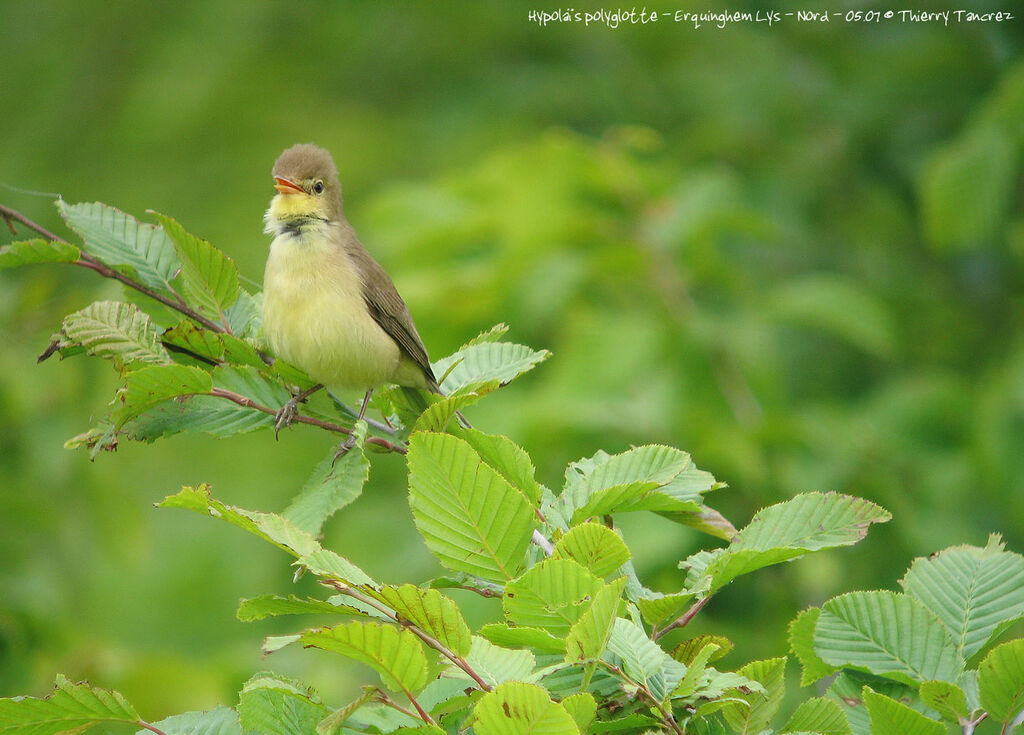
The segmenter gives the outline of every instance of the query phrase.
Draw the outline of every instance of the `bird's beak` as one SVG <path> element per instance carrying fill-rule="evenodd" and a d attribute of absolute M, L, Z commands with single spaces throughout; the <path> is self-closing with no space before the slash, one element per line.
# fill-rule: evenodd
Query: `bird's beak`
<path fill-rule="evenodd" d="M 302 188 L 288 179 L 281 177 L 274 177 L 276 183 L 275 183 L 274 187 L 279 193 L 287 195 L 292 194 L 305 193 Z"/>

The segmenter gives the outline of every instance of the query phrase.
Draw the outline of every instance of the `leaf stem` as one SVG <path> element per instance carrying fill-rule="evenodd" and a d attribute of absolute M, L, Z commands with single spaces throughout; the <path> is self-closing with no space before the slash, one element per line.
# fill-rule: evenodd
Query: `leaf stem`
<path fill-rule="evenodd" d="M 418 716 L 392 699 L 383 691 L 377 688 L 375 698 L 383 704 L 392 708 L 415 719 Z M 403 687 L 403 692 L 408 698 L 415 708 L 420 719 L 429 724 L 433 725 L 437 725 L 436 721 L 421 707 L 415 698 L 408 690 Z"/>
<path fill-rule="evenodd" d="M 635 687 L 643 699 L 647 700 L 648 704 L 655 708 L 661 717 L 663 723 L 678 735 L 686 735 L 672 714 L 670 706 L 667 710 L 663 705 L 645 684 L 635 681 L 620 668 L 614 665 L 599 659 L 593 663 L 602 665 L 614 675 L 620 678 L 630 685 Z"/>
<path fill-rule="evenodd" d="M 158 735 L 167 735 L 167 733 L 144 721 L 141 720 L 131 723 L 142 728 L 150 731 Z"/>
<path fill-rule="evenodd" d="M 492 691 L 492 687 L 481 678 L 464 659 L 457 655 L 435 638 L 419 628 L 410 621 L 403 619 L 393 610 L 377 600 L 354 589 L 343 582 L 333 579 L 327 579 L 321 582 L 335 589 L 342 594 L 347 595 L 385 614 L 401 626 L 406 628 L 416 635 L 426 644 L 440 653 L 471 677 L 482 690 L 486 692 Z"/>
<path fill-rule="evenodd" d="M 692 605 L 689 609 L 673 622 L 657 632 L 652 634 L 652 639 L 656 641 L 673 629 L 686 626 L 700 611 L 710 599 L 710 595 L 700 599 Z"/>

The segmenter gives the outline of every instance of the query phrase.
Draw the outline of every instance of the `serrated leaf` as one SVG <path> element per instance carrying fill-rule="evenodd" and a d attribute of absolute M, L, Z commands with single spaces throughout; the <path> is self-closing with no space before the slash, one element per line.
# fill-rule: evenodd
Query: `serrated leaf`
<path fill-rule="evenodd" d="M 509 330 L 508 324 L 500 323 L 494 326 L 490 329 L 479 334 L 461 347 L 460 350 L 478 344 L 487 343 L 499 341 Z"/>
<path fill-rule="evenodd" d="M 506 342 L 481 342 L 467 347 L 434 363 L 433 368 L 435 375 L 446 375 L 441 388 L 449 395 L 492 380 L 498 380 L 503 386 L 550 356 L 549 352 L 545 350 L 537 351 L 525 346 Z"/>
<path fill-rule="evenodd" d="M 826 663 L 833 666 L 853 668 L 889 678 L 913 686 L 930 679 L 955 682 L 963 667 L 963 661 L 958 657 L 955 644 L 943 625 L 923 604 L 908 596 L 887 591 L 852 592 L 832 599 L 823 605 L 815 627 L 814 652 Z"/>
<path fill-rule="evenodd" d="M 240 724 L 245 730 L 268 735 L 285 735 L 314 734 L 317 725 L 329 712 L 312 690 L 296 681 L 270 673 L 262 673 L 254 676 L 245 684 L 239 694 L 238 714 Z"/>
<path fill-rule="evenodd" d="M 541 687 L 523 682 L 507 682 L 481 698 L 474 709 L 476 723 L 474 728 L 478 735 L 577 735 L 579 730 L 573 718 L 561 704 L 555 703 Z"/>
<path fill-rule="evenodd" d="M 318 542 L 309 534 L 296 527 L 288 521 L 275 514 L 250 511 L 222 503 L 211 496 L 209 484 L 201 484 L 195 487 L 185 486 L 176 494 L 167 497 L 156 506 L 162 508 L 183 508 L 203 515 L 207 515 L 227 522 L 267 541 L 295 556 L 302 557 L 322 550 Z M 363 581 L 348 580 L 357 584 Z"/>
<path fill-rule="evenodd" d="M 367 622 L 356 621 L 331 627 L 307 631 L 302 634 L 300 640 L 303 645 L 335 652 L 369 665 L 379 673 L 383 682 L 392 690 L 410 693 L 417 691 L 427 683 L 428 677 L 427 659 L 420 641 L 413 633 L 405 629 L 399 630 L 392 626 L 372 621 Z"/>
<path fill-rule="evenodd" d="M 624 717 L 607 720 L 600 720 L 592 724 L 589 733 L 593 735 L 601 735 L 607 733 L 613 733 L 628 732 L 632 733 L 641 732 L 648 732 L 647 728 L 656 728 L 661 723 L 658 719 L 639 713 L 633 713 Z"/>
<path fill-rule="evenodd" d="M 343 724 L 353 713 L 373 698 L 378 691 L 376 687 L 364 686 L 360 696 L 348 704 L 337 709 L 318 723 L 316 729 L 316 735 L 341 735 L 343 731 Z"/>
<path fill-rule="evenodd" d="M 385 586 L 370 592 L 373 597 L 386 604 L 399 615 L 401 619 L 410 621 L 420 629 L 436 639 L 457 655 L 464 656 L 470 651 L 472 639 L 471 632 L 457 604 L 452 600 L 434 589 L 424 589 L 411 584 L 406 584 L 399 586 Z"/>
<path fill-rule="evenodd" d="M 505 436 L 488 434 L 472 428 L 464 431 L 460 436 L 475 450 L 482 460 L 503 477 L 509 484 L 518 489 L 535 505 L 540 504 L 541 490 L 535 478 L 535 469 L 527 452 Z"/>
<path fill-rule="evenodd" d="M 766 566 L 792 560 L 810 552 L 853 544 L 863 538 L 872 524 L 888 521 L 892 516 L 880 507 L 863 499 L 831 492 L 801 494 L 790 500 L 762 509 L 725 549 L 695 554 L 679 565 L 693 567 L 687 577 L 687 586 L 692 587 L 698 583 L 699 575 L 710 579 L 710 594 L 738 576 Z"/>
<path fill-rule="evenodd" d="M 158 213 L 154 213 L 172 242 L 181 264 L 179 279 L 188 302 L 197 306 L 208 315 L 227 324 L 226 311 L 236 300 L 240 289 L 237 268 L 233 260 L 206 241 L 190 234 L 174 219 Z"/>
<path fill-rule="evenodd" d="M 563 639 L 554 636 L 547 631 L 540 628 L 521 626 L 513 626 L 497 623 L 491 623 L 483 626 L 479 631 L 480 635 L 496 645 L 508 648 L 518 648 L 529 647 L 544 653 L 565 655 L 565 643 Z"/>
<path fill-rule="evenodd" d="M 236 612 L 236 616 L 240 621 L 249 622 L 282 615 L 320 614 L 365 615 L 362 611 L 350 606 L 333 604 L 327 601 L 313 598 L 300 598 L 294 595 L 285 596 L 275 595 L 263 595 L 258 597 L 241 600 Z"/>
<path fill-rule="evenodd" d="M 174 715 L 152 724 L 156 728 L 167 735 L 243 735 L 237 712 L 233 709 L 221 705 L 210 710 L 199 712 L 190 712 Z M 153 730 L 139 730 L 135 735 L 148 735 Z"/>
<path fill-rule="evenodd" d="M 958 724 L 961 717 L 965 718 L 969 717 L 966 695 L 962 689 L 955 684 L 943 681 L 932 680 L 922 683 L 919 689 L 919 694 L 923 703 L 930 708 L 936 711 L 945 719 Z"/>
<path fill-rule="evenodd" d="M 0 269 L 16 267 L 29 264 L 42 263 L 72 263 L 78 260 L 80 253 L 80 249 L 68 242 L 38 239 L 12 242 L 0 247 Z"/>
<path fill-rule="evenodd" d="M 664 699 L 674 690 L 685 673 L 685 666 L 673 659 L 648 637 L 641 627 L 621 617 L 614 621 L 612 632 L 608 642 L 607 649 L 619 662 L 624 673 L 634 681 L 648 687 L 658 699 Z"/>
<path fill-rule="evenodd" d="M 497 646 L 481 636 L 473 636 L 469 653 L 465 657 L 468 664 L 484 681 L 493 686 L 509 681 L 530 679 L 536 667 L 536 658 L 530 651 L 521 649 L 515 650 Z M 454 667 L 449 672 L 450 676 L 471 681 L 470 677 L 460 669 Z"/>
<path fill-rule="evenodd" d="M 310 477 L 282 514 L 300 528 L 318 537 L 325 522 L 336 512 L 358 498 L 369 475 L 370 464 L 364 453 L 363 447 L 367 426 L 366 422 L 358 422 L 355 427 L 356 445 L 339 458 L 334 448 L 318 463 Z"/>
<path fill-rule="evenodd" d="M 239 338 L 244 339 L 256 338 L 259 334 L 262 322 L 261 311 L 262 293 L 255 295 L 249 294 L 244 288 L 240 288 L 235 302 L 230 306 L 225 315 L 232 333 Z"/>
<path fill-rule="evenodd" d="M 506 585 L 502 602 L 506 617 L 515 624 L 545 629 L 557 636 L 565 635 L 590 604 L 591 599 L 603 585 L 602 581 L 586 569 L 574 561 L 566 559 L 548 559 L 532 567 L 519 578 Z"/>
<path fill-rule="evenodd" d="M 672 693 L 672 697 L 688 698 L 695 693 L 705 674 L 706 667 L 719 649 L 718 643 L 707 641 L 700 650 L 696 652 L 690 661 L 686 662 L 686 672 Z M 672 656 L 678 661 L 678 657 Z"/>
<path fill-rule="evenodd" d="M 993 719 L 1005 723 L 1018 717 L 1024 708 L 1024 639 L 1016 639 L 997 646 L 984 658 L 979 667 L 978 676 L 981 704 Z"/>
<path fill-rule="evenodd" d="M 673 593 L 661 593 L 644 588 L 636 602 L 638 608 L 644 621 L 653 626 L 659 626 L 677 618 L 690 606 L 695 596 L 692 592 L 684 591 Z"/>
<path fill-rule="evenodd" d="M 926 558 L 916 558 L 901 584 L 905 592 L 920 601 L 940 619 L 952 636 L 961 657 L 967 660 L 984 648 L 990 641 L 1010 625 L 1024 617 L 1024 556 L 1004 551 L 1003 545 L 997 536 L 993 536 L 985 548 L 963 546 L 950 548 Z"/>
<path fill-rule="evenodd" d="M 752 662 L 740 668 L 736 673 L 760 683 L 764 687 L 764 691 L 741 695 L 742 703 L 732 703 L 722 708 L 721 713 L 726 722 L 740 735 L 753 735 L 760 732 L 767 726 L 778 711 L 785 693 L 784 688 L 784 676 L 786 659 L 782 657 Z"/>
<path fill-rule="evenodd" d="M 807 686 L 836 672 L 837 668 L 826 663 L 819 657 L 814 648 L 814 639 L 816 626 L 821 612 L 821 608 L 811 607 L 801 612 L 789 625 L 788 638 L 791 649 L 798 659 L 802 668 L 800 686 Z"/>
<path fill-rule="evenodd" d="M 173 292 L 170 283 L 181 267 L 172 243 L 162 229 L 153 225 L 141 223 L 136 219 L 112 207 L 98 202 L 71 205 L 59 200 L 55 203 L 67 224 L 83 238 L 85 251 L 106 265 L 136 276 L 146 286 L 164 292 Z"/>
<path fill-rule="evenodd" d="M 111 415 L 117 425 L 121 425 L 171 398 L 209 393 L 213 389 L 212 376 L 199 368 L 175 364 L 148 366 L 126 373 L 124 386 L 116 395 L 114 401 L 117 407 Z"/>
<path fill-rule="evenodd" d="M 697 654 L 703 650 L 708 643 L 713 643 L 717 646 L 708 661 L 710 663 L 721 659 L 734 649 L 734 644 L 726 636 L 711 634 L 702 634 L 678 644 L 671 654 L 674 659 L 688 665 L 692 662 Z"/>
<path fill-rule="evenodd" d="M 445 567 L 491 580 L 502 581 L 514 578 L 523 564 L 525 552 L 536 524 L 535 512 L 524 494 L 512 486 L 482 460 L 468 443 L 451 435 L 419 432 L 411 437 L 408 452 L 410 503 L 417 528 L 432 552 Z"/>
<path fill-rule="evenodd" d="M 866 686 L 861 694 L 870 719 L 872 735 L 943 735 L 946 731 L 942 723 L 931 719 L 903 704 L 882 694 L 877 693 Z"/>
<path fill-rule="evenodd" d="M 615 531 L 599 523 L 587 522 L 574 527 L 556 543 L 552 559 L 566 558 L 573 559 L 599 577 L 606 577 L 614 572 L 630 559 L 630 553 L 624 541 Z"/>
<path fill-rule="evenodd" d="M 561 700 L 561 704 L 572 717 L 581 733 L 589 732 L 590 724 L 594 721 L 596 714 L 597 703 L 592 695 L 586 692 L 579 692 Z"/>
<path fill-rule="evenodd" d="M 141 719 L 135 709 L 119 692 L 93 687 L 86 683 L 73 683 L 59 675 L 56 680 L 54 692 L 44 698 L 24 697 L 0 698 L 0 734 L 52 735 L 74 731 L 81 732 L 96 724 L 116 722 L 138 724 Z"/>
<path fill-rule="evenodd" d="M 190 321 L 185 320 L 166 330 L 161 336 L 163 343 L 173 349 L 218 363 L 228 363 L 247 366 L 261 370 L 267 368 L 255 347 L 247 341 L 230 334 L 215 332 L 200 327 Z"/>
<path fill-rule="evenodd" d="M 565 639 L 567 661 L 572 662 L 598 659 L 605 650 L 617 615 L 623 589 L 627 580 L 623 576 L 605 585 L 594 594 L 590 605 L 574 623 Z"/>
<path fill-rule="evenodd" d="M 88 354 L 113 360 L 120 370 L 130 366 L 147 364 L 160 365 L 170 363 L 170 359 L 150 321 L 149 316 L 132 304 L 111 301 L 93 302 L 93 304 L 64 318 L 62 330 L 68 339 L 84 348 Z"/>
<path fill-rule="evenodd" d="M 304 567 L 317 576 L 338 580 L 356 586 L 376 587 L 377 585 L 366 573 L 347 559 L 328 549 L 316 548 L 308 553 L 301 555 L 294 564 L 299 567 Z"/>
<path fill-rule="evenodd" d="M 497 389 L 501 384 L 494 380 L 475 385 L 472 390 L 441 398 L 435 397 L 433 402 L 419 414 L 413 425 L 413 431 L 427 431 L 442 432 L 447 431 L 449 425 L 459 414 L 462 409 L 477 402 L 481 398 Z M 400 409 L 399 414 L 403 413 Z"/>
<path fill-rule="evenodd" d="M 870 718 L 862 697 L 864 686 L 869 686 L 875 691 L 896 700 L 909 703 L 918 701 L 914 689 L 896 681 L 845 669 L 834 678 L 826 693 L 827 698 L 836 703 L 842 711 L 850 725 L 854 735 L 870 735 Z"/>
<path fill-rule="evenodd" d="M 851 728 L 840 706 L 832 700 L 822 697 L 814 697 L 803 702 L 799 705 L 784 728 L 782 733 L 794 733 L 803 731 L 817 733 L 821 735 L 851 735 Z"/>

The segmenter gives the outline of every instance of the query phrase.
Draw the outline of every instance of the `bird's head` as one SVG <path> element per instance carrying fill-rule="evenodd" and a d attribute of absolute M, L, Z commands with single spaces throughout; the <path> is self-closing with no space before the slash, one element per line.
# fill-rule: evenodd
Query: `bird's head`
<path fill-rule="evenodd" d="M 274 198 L 267 213 L 268 224 L 275 222 L 286 223 L 297 220 L 313 219 L 336 221 L 342 217 L 342 206 L 341 189 L 336 168 L 331 156 L 326 150 L 311 144 L 298 144 L 284 151 L 277 160 L 273 168 L 274 187 L 278 193 Z"/>

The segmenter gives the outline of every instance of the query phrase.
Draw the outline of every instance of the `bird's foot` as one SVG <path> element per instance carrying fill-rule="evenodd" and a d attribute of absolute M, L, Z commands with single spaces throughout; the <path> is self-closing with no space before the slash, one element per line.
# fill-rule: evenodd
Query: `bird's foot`
<path fill-rule="evenodd" d="M 355 433 L 351 433 L 346 439 L 346 440 L 339 445 L 334 455 L 332 462 L 332 468 L 339 458 L 340 458 L 347 454 L 351 449 L 355 447 L 357 440 Z"/>
<path fill-rule="evenodd" d="M 275 438 L 277 438 L 281 429 L 290 425 L 298 415 L 298 409 L 299 397 L 295 396 L 285 403 L 278 411 L 275 415 Z"/>

